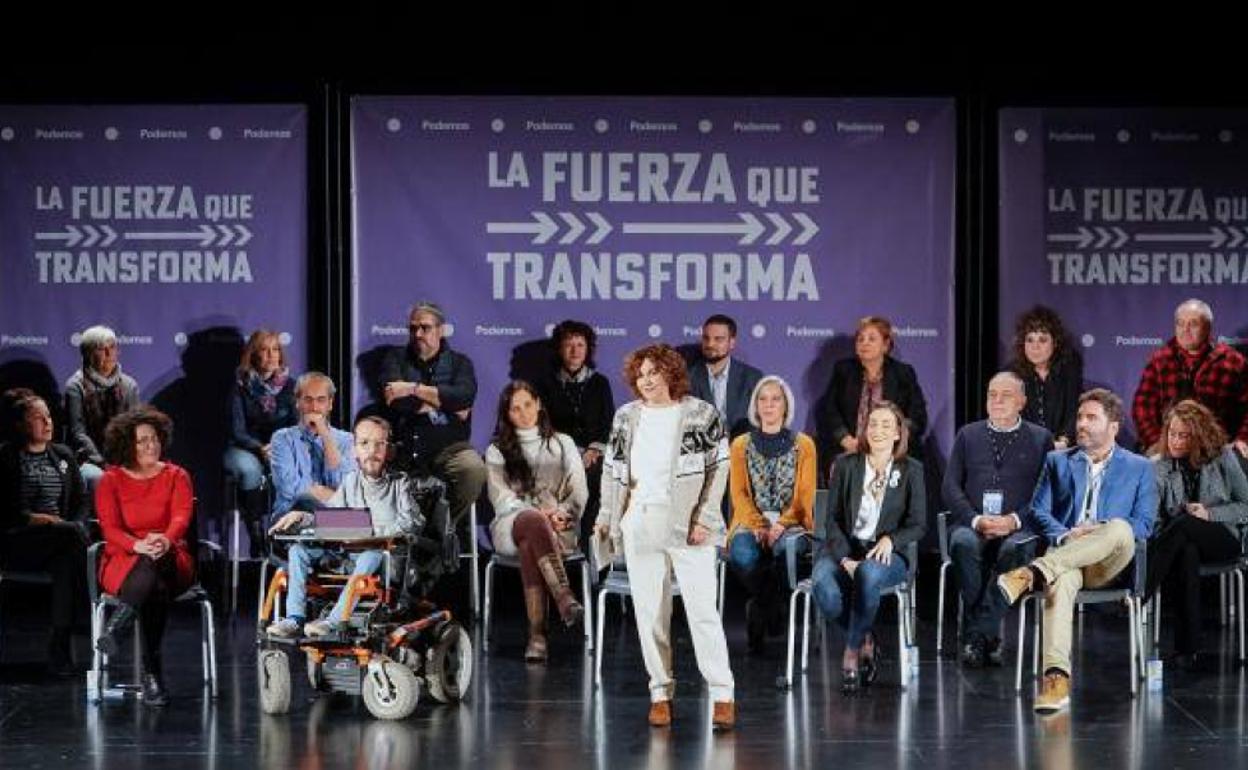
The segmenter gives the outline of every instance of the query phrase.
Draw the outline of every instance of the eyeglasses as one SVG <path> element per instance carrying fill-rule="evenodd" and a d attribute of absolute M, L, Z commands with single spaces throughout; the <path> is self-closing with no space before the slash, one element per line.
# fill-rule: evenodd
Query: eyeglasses
<path fill-rule="evenodd" d="M 158 445 L 161 443 L 158 436 L 144 436 L 136 438 L 135 444 L 139 445 Z"/>
<path fill-rule="evenodd" d="M 409 332 L 414 334 L 419 333 L 426 333 L 426 334 L 439 327 L 441 325 L 435 324 L 409 324 Z"/>
<path fill-rule="evenodd" d="M 390 442 L 387 440 L 357 440 L 354 444 L 358 447 L 367 449 L 372 448 L 384 448 L 388 447 Z"/>

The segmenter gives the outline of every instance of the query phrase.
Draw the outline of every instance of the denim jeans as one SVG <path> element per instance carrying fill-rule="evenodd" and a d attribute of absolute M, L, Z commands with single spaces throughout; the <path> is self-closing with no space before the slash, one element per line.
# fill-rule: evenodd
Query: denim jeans
<path fill-rule="evenodd" d="M 908 577 L 908 565 L 901 555 L 894 552 L 888 565 L 869 559 L 861 560 L 852 578 L 830 554 L 822 554 L 815 561 L 812 576 L 814 598 L 823 615 L 835 620 L 846 632 L 846 647 L 851 650 L 859 650 L 874 622 L 880 603 L 882 591 L 905 582 Z"/>
<path fill-rule="evenodd" d="M 286 615 L 293 618 L 306 619 L 306 583 L 315 563 L 325 555 L 324 549 L 307 547 L 300 543 L 296 543 L 290 548 L 288 560 L 288 590 L 286 600 Z M 352 576 L 362 576 L 374 574 L 378 571 L 382 563 L 383 555 L 381 551 L 366 551 L 346 554 L 347 560 L 353 565 Z M 344 588 L 333 609 L 330 619 L 335 622 L 353 609 L 353 604 L 348 601 L 348 591 Z"/>
<path fill-rule="evenodd" d="M 966 526 L 959 526 L 952 531 L 949 545 L 950 557 L 957 574 L 963 603 L 964 617 L 964 638 L 968 640 L 976 636 L 992 639 L 998 637 L 1000 621 L 1008 609 L 995 586 L 995 576 L 1028 563 L 1034 557 L 1039 543 L 1039 538 L 1024 531 L 1005 538 L 987 539 Z"/>

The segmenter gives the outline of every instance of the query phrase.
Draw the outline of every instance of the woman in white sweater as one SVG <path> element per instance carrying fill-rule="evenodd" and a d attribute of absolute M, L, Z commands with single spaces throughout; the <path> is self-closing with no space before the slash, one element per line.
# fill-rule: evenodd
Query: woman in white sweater
<path fill-rule="evenodd" d="M 571 590 L 563 563 L 563 556 L 576 551 L 580 518 L 588 497 L 584 466 L 574 442 L 569 436 L 555 432 L 534 387 L 525 381 L 513 381 L 504 388 L 500 396 L 495 434 L 486 454 L 489 498 L 496 514 L 491 524 L 491 536 L 497 553 L 519 557 L 530 634 L 524 657 L 529 662 L 544 662 L 547 656 L 546 629 L 547 595 L 554 597 L 562 621 L 569 627 L 581 619 L 584 611 Z"/>

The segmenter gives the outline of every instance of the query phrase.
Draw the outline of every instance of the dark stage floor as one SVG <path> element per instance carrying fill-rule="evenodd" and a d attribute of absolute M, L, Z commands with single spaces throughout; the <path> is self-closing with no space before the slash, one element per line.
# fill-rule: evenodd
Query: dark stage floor
<path fill-rule="evenodd" d="M 295 700 L 289 716 L 262 715 L 257 698 L 252 624 L 241 618 L 219 622 L 220 698 L 211 702 L 198 685 L 200 667 L 196 615 L 182 610 L 173 618 L 165 656 L 173 702 L 159 711 L 131 701 L 87 705 L 82 677 L 63 682 L 42 675 L 44 590 L 6 587 L 0 677 L 0 768 L 265 768 L 504 767 L 510 768 L 721 767 L 1017 767 L 1069 768 L 1170 767 L 1236 768 L 1248 766 L 1248 682 L 1233 660 L 1234 638 L 1230 628 L 1208 627 L 1207 644 L 1222 653 L 1205 673 L 1183 676 L 1167 669 L 1164 690 L 1129 696 L 1125 620 L 1110 611 L 1089 611 L 1076 637 L 1076 687 L 1070 712 L 1042 720 L 1031 713 L 1031 692 L 1015 697 L 1012 668 L 965 672 L 952 660 L 934 656 L 934 624 L 928 595 L 920 617 L 921 672 L 908 690 L 900 690 L 895 662 L 870 694 L 849 701 L 839 694 L 839 633 L 830 634 L 832 651 L 812 652 L 811 672 L 786 693 L 774 686 L 783 662 L 783 638 L 771 639 L 766 657 L 747 657 L 739 593 L 730 586 L 728 629 L 737 683 L 739 722 L 736 732 L 716 736 L 709 731 L 709 712 L 686 631 L 676 623 L 678 687 L 674 727 L 657 731 L 646 726 L 647 694 L 634 626 L 613 601 L 607 633 L 603 691 L 592 690 L 592 662 L 575 630 L 554 635 L 550 665 L 530 668 L 520 660 L 523 638 L 518 585 L 500 582 L 501 610 L 489 656 L 477 649 L 472 695 L 462 704 L 444 707 L 423 696 L 414 716 L 398 724 L 376 721 L 359 702 L 341 696 L 312 698 L 304 677 L 295 676 Z"/>

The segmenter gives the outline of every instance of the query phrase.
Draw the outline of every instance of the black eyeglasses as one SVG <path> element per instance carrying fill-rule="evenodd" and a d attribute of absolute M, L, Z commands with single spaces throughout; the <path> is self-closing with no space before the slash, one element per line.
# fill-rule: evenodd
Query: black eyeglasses
<path fill-rule="evenodd" d="M 436 324 L 409 324 L 409 333 L 427 333 L 440 326 Z"/>

